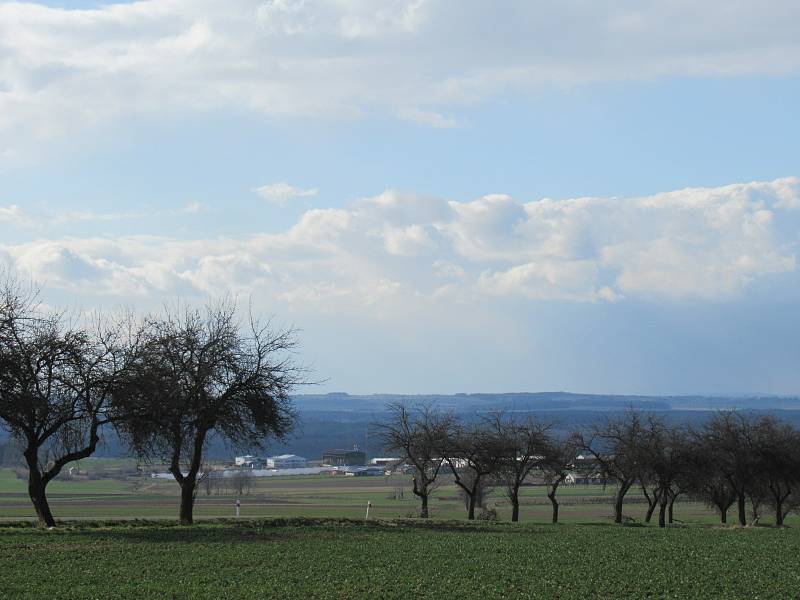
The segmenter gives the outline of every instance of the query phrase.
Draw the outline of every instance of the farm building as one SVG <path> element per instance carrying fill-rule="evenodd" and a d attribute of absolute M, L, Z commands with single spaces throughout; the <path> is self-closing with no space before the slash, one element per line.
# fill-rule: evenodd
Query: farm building
<path fill-rule="evenodd" d="M 291 454 L 282 454 L 284 455 L 273 456 L 266 459 L 266 464 L 267 468 L 278 469 L 290 469 L 305 468 L 307 465 L 307 460 L 303 457 Z"/>
<path fill-rule="evenodd" d="M 234 462 L 236 467 L 247 469 L 260 469 L 266 467 L 266 460 L 252 455 L 236 456 Z"/>
<path fill-rule="evenodd" d="M 370 465 L 374 466 L 389 467 L 393 467 L 398 465 L 401 463 L 402 459 L 398 457 L 377 457 L 370 460 Z"/>
<path fill-rule="evenodd" d="M 322 458 L 322 465 L 339 466 L 363 466 L 366 461 L 366 454 L 356 448 L 350 449 L 334 449 L 325 451 Z"/>

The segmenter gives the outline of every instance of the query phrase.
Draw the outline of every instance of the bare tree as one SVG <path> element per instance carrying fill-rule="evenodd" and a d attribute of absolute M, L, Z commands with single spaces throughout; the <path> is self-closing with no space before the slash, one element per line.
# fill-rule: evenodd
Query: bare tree
<path fill-rule="evenodd" d="M 600 467 L 601 475 L 616 482 L 617 486 L 614 502 L 614 523 L 621 523 L 623 519 L 623 502 L 628 491 L 641 476 L 643 469 L 641 450 L 647 443 L 647 427 L 640 414 L 633 410 L 630 410 L 620 417 L 608 419 L 591 430 L 588 439 L 582 442 L 582 446 L 595 457 Z"/>
<path fill-rule="evenodd" d="M 164 459 L 181 490 L 179 521 L 186 525 L 193 523 L 193 509 L 204 446 L 213 435 L 223 436 L 236 445 L 261 448 L 270 435 L 282 439 L 291 430 L 295 422 L 289 394 L 296 386 L 305 382 L 305 372 L 293 362 L 292 354 L 297 344 L 294 330 L 274 331 L 251 318 L 245 326 L 240 322 L 235 304 L 227 299 L 203 310 L 188 309 L 168 311 L 164 316 L 147 318 L 140 331 L 139 342 L 126 365 L 123 384 L 114 398 L 115 411 L 122 417 L 118 429 L 141 457 L 158 457 Z"/>
<path fill-rule="evenodd" d="M 385 450 L 401 454 L 404 463 L 413 467 L 412 492 L 420 499 L 421 505 L 419 514 L 420 518 L 429 518 L 429 497 L 439 484 L 437 480 L 444 461 L 441 450 L 454 419 L 451 414 L 442 412 L 427 403 L 410 408 L 402 403 L 394 403 L 387 406 L 390 416 L 387 421 L 375 425 Z"/>
<path fill-rule="evenodd" d="M 253 483 L 253 477 L 252 473 L 244 470 L 238 470 L 231 477 L 230 482 L 236 495 L 240 496 L 249 494 Z"/>
<path fill-rule="evenodd" d="M 542 464 L 547 445 L 546 436 L 548 426 L 530 417 L 523 421 L 517 421 L 510 417 L 498 412 L 487 420 L 487 427 L 496 440 L 494 447 L 498 457 L 495 479 L 505 486 L 507 496 L 512 505 L 512 522 L 518 522 L 520 505 L 519 498 L 520 489 L 531 472 Z"/>
<path fill-rule="evenodd" d="M 47 485 L 71 462 L 90 456 L 99 444 L 101 427 L 109 422 L 108 406 L 123 350 L 119 327 L 109 325 L 101 318 L 95 319 L 95 328 L 91 331 L 71 326 L 62 313 L 44 311 L 39 307 L 36 291 L 27 291 L 10 278 L 2 283 L 0 302 L 0 418 L 20 445 L 28 471 L 28 492 L 41 526 L 53 527 L 55 523 L 46 494 Z"/>
<path fill-rule="evenodd" d="M 705 435 L 694 433 L 687 450 L 688 467 L 682 478 L 682 485 L 687 490 L 689 497 L 703 502 L 717 511 L 721 524 L 727 524 L 727 512 L 736 501 L 736 496 L 735 492 L 718 466 L 721 459 L 716 456 L 717 450 L 710 444 L 708 439 Z"/>
<path fill-rule="evenodd" d="M 732 411 L 725 411 L 717 414 L 705 424 L 702 430 L 702 446 L 713 450 L 714 467 L 726 482 L 735 498 L 739 526 L 747 525 L 746 504 L 748 494 L 752 491 L 756 479 L 757 457 L 754 451 L 754 429 L 755 419 L 750 415 Z"/>
<path fill-rule="evenodd" d="M 453 422 L 440 450 L 454 476 L 454 481 L 467 498 L 467 519 L 474 520 L 476 506 L 486 487 L 486 480 L 497 472 L 503 453 L 501 449 L 503 442 L 484 422 L 468 426 Z"/>
<path fill-rule="evenodd" d="M 557 500 L 557 492 L 559 487 L 567 478 L 570 472 L 574 470 L 577 451 L 580 445 L 579 437 L 575 434 L 565 438 L 554 438 L 546 440 L 541 467 L 547 487 L 547 496 L 551 503 L 552 511 L 552 523 L 558 523 L 559 517 L 559 504 Z"/>
<path fill-rule="evenodd" d="M 647 415 L 645 431 L 640 449 L 641 465 L 640 480 L 652 482 L 654 496 L 659 506 L 659 527 L 666 527 L 668 507 L 671 513 L 676 499 L 682 491 L 678 484 L 679 477 L 689 468 L 688 439 L 684 427 L 668 426 L 663 419 L 654 415 Z M 648 511 L 648 516 L 652 514 L 652 505 Z"/>
<path fill-rule="evenodd" d="M 787 510 L 790 506 L 790 497 L 800 489 L 800 433 L 788 424 L 778 422 L 774 417 L 762 417 L 756 422 L 752 436 L 756 462 L 755 473 L 756 481 L 750 493 L 754 513 L 753 520 L 757 519 L 758 507 L 763 501 L 770 504 L 775 516 L 775 525 L 779 527 L 783 525 Z"/>

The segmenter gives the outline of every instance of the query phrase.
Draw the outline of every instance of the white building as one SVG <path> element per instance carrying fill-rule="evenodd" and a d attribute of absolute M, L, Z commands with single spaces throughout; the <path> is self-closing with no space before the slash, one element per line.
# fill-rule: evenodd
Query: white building
<path fill-rule="evenodd" d="M 235 466 L 244 467 L 248 467 L 252 468 L 254 462 L 258 461 L 258 458 L 252 455 L 245 455 L 243 456 L 239 456 L 235 457 Z"/>
<path fill-rule="evenodd" d="M 307 460 L 303 457 L 291 454 L 285 454 L 267 458 L 266 463 L 268 468 L 275 469 L 292 469 L 305 468 L 307 465 Z"/>
<path fill-rule="evenodd" d="M 398 457 L 377 457 L 370 460 L 370 465 L 375 466 L 380 466 L 384 467 L 389 466 L 396 466 L 403 460 Z"/>

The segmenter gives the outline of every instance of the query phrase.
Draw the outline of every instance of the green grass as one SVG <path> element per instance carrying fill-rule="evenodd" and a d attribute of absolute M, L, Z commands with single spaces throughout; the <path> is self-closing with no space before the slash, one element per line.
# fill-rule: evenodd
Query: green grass
<path fill-rule="evenodd" d="M 368 501 L 372 503 L 371 514 L 377 518 L 390 519 L 415 515 L 419 503 L 411 492 L 407 476 L 357 478 L 320 475 L 259 478 L 251 492 L 241 498 L 243 517 L 254 518 L 286 517 L 333 517 L 362 518 Z M 142 477 L 123 479 L 57 479 L 47 488 L 54 517 L 64 520 L 87 519 L 176 519 L 178 507 L 178 487 L 174 481 Z M 606 523 L 610 521 L 613 487 L 577 485 L 560 487 L 561 520 L 566 523 Z M 33 519 L 34 513 L 27 494 L 25 481 L 16 478 L 11 470 L 0 468 L 0 520 Z M 464 519 L 465 512 L 457 490 L 451 479 L 443 478 L 443 484 L 433 496 L 430 506 L 432 517 L 440 519 Z M 234 516 L 236 496 L 232 493 L 207 495 L 201 485 L 198 495 L 195 512 L 196 519 L 205 519 Z M 522 489 L 521 519 L 525 522 L 546 523 L 550 521 L 550 506 L 542 486 L 531 486 Z M 676 507 L 676 519 L 686 523 L 715 523 L 718 519 L 711 510 L 697 503 L 680 502 Z M 510 520 L 510 506 L 500 490 L 488 498 L 488 505 L 496 507 L 500 520 Z M 641 523 L 646 506 L 636 502 L 641 496 L 634 491 L 628 495 L 626 514 Z M 404 488 L 404 498 L 395 500 L 395 490 Z M 791 515 L 788 525 L 800 521 Z M 767 516 L 761 523 L 770 523 Z M 82 469 L 91 470 L 82 463 Z"/>
<path fill-rule="evenodd" d="M 188 528 L 158 524 L 79 525 L 49 532 L 21 526 L 0 528 L 0 588 L 4 597 L 69 599 L 178 598 L 262 599 L 455 598 L 468 599 L 525 598 L 796 598 L 800 592 L 800 573 L 796 563 L 800 547 L 800 529 L 725 529 L 695 526 L 665 529 L 594 525 L 534 525 L 443 523 L 352 522 L 328 521 L 311 524 L 243 521 L 234 523 L 204 523 Z"/>

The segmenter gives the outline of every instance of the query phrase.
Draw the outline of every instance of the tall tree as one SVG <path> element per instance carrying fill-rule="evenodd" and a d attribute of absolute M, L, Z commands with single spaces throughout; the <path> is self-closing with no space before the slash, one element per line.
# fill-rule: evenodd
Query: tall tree
<path fill-rule="evenodd" d="M 115 413 L 120 417 L 118 429 L 142 458 L 163 458 L 181 489 L 179 518 L 182 525 L 193 523 L 193 511 L 205 446 L 212 436 L 219 435 L 237 446 L 261 447 L 271 435 L 282 440 L 296 422 L 290 399 L 290 392 L 305 381 L 305 371 L 293 361 L 292 353 L 297 346 L 295 330 L 275 331 L 251 318 L 243 324 L 235 303 L 226 299 L 203 309 L 185 308 L 168 311 L 163 315 L 145 319 L 123 373 L 123 382 L 114 398 Z"/>
<path fill-rule="evenodd" d="M 47 499 L 47 486 L 67 464 L 90 456 L 99 444 L 101 427 L 110 422 L 109 403 L 124 350 L 120 328 L 109 324 L 98 316 L 91 330 L 70 326 L 63 314 L 40 309 L 35 291 L 26 291 L 12 279 L 5 279 L 0 300 L 0 418 L 20 445 L 28 471 L 28 492 L 40 525 L 51 527 L 56 524 Z"/>
<path fill-rule="evenodd" d="M 429 498 L 438 485 L 438 479 L 444 460 L 441 450 L 454 421 L 452 414 L 441 412 L 429 404 L 422 404 L 410 407 L 403 403 L 392 403 L 387 408 L 390 416 L 386 421 L 375 425 L 383 445 L 387 451 L 401 454 L 403 463 L 413 467 L 412 491 L 420 500 L 419 518 L 429 518 Z"/>

